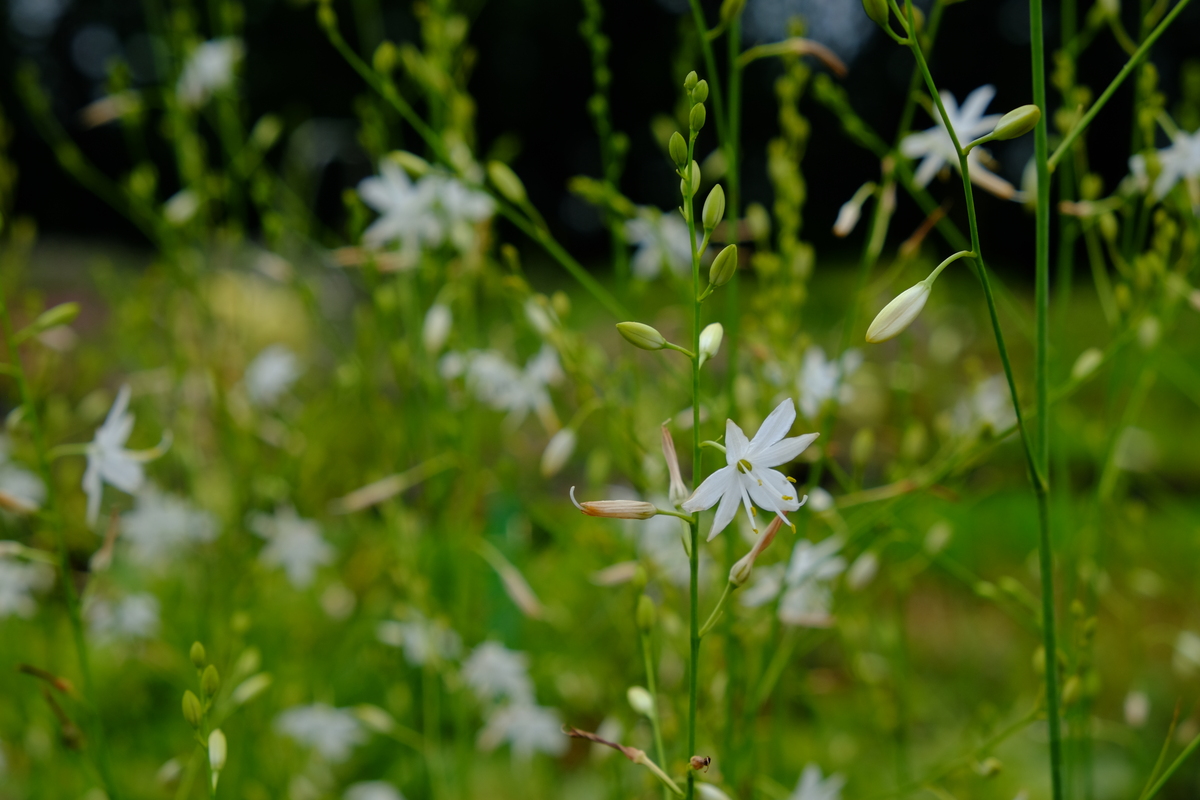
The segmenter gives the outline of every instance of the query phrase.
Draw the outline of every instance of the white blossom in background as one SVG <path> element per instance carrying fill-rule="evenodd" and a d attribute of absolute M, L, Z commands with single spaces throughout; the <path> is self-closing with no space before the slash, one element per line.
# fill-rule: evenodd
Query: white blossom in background
<path fill-rule="evenodd" d="M 405 800 L 404 795 L 390 783 L 383 781 L 366 781 L 353 784 L 348 787 L 343 795 L 343 800 Z"/>
<path fill-rule="evenodd" d="M 642 206 L 638 212 L 638 216 L 625 222 L 625 239 L 637 248 L 631 263 L 633 275 L 643 280 L 651 280 L 657 277 L 665 265 L 669 271 L 681 276 L 690 275 L 692 254 L 687 225 L 680 215 L 673 212 L 661 212 L 657 209 Z M 701 241 L 698 234 L 697 244 Z"/>
<path fill-rule="evenodd" d="M 784 439 L 796 417 L 793 401 L 789 398 L 778 405 L 761 425 L 753 440 L 748 440 L 739 426 L 731 420 L 727 420 L 725 441 L 727 465 L 711 474 L 682 505 L 683 510 L 692 514 L 719 504 L 708 538 L 709 542 L 726 527 L 736 514 L 740 502 L 744 507 L 752 527 L 757 533 L 756 513 L 752 504 L 778 515 L 788 524 L 784 513 L 798 510 L 808 498 L 797 499 L 797 489 L 783 474 L 772 468 L 791 462 L 819 436 L 815 433 Z"/>
<path fill-rule="evenodd" d="M 859 369 L 863 362 L 862 352 L 855 349 L 847 350 L 839 360 L 828 360 L 823 349 L 814 345 L 807 350 L 796 382 L 800 409 L 809 420 L 815 419 L 823 403 L 836 398 L 839 403 L 847 403 L 853 400 L 853 390 L 845 381 Z"/>
<path fill-rule="evenodd" d="M 922 159 L 914 177 L 914 184 L 924 188 L 944 166 L 951 165 L 956 171 L 960 166 L 957 152 L 935 104 L 931 112 L 937 126 L 921 132 L 911 133 L 902 140 L 899 151 L 910 159 Z M 949 122 L 963 146 L 976 139 L 991 132 L 1002 115 L 998 114 L 984 115 L 995 94 L 995 87 L 985 84 L 970 93 L 960 108 L 953 94 L 943 90 L 940 95 L 949 117 Z M 988 191 L 1004 199 L 1014 198 L 1017 193 L 1012 185 L 987 169 L 984 163 L 986 154 L 982 147 L 975 147 L 969 152 L 968 161 L 971 180 Z"/>
<path fill-rule="evenodd" d="M 176 226 L 182 226 L 194 218 L 201 205 L 201 200 L 198 194 L 190 189 L 182 189 L 166 200 L 163 206 L 163 215 L 167 221 Z"/>
<path fill-rule="evenodd" d="M 402 621 L 391 620 L 382 622 L 376 627 L 376 634 L 379 641 L 390 646 L 402 648 L 407 661 L 414 666 L 423 666 L 431 660 L 446 661 L 456 659 L 460 656 L 462 649 L 461 637 L 440 620 L 430 620 L 414 610 L 409 612 L 408 618 Z"/>
<path fill-rule="evenodd" d="M 136 496 L 135 508 L 121 517 L 121 540 L 130 546 L 133 559 L 143 566 L 159 568 L 183 556 L 190 545 L 212 541 L 217 536 L 217 520 L 208 512 L 195 508 L 184 499 L 163 492 L 151 485 L 146 485 Z"/>
<path fill-rule="evenodd" d="M 838 554 L 843 544 L 841 537 L 834 535 L 816 544 L 804 538 L 797 543 L 787 566 L 779 564 L 754 569 L 754 582 L 742 593 L 741 604 L 747 607 L 757 607 L 779 599 L 779 619 L 785 624 L 800 627 L 829 627 L 832 623 L 832 583 L 846 568 L 846 561 Z"/>
<path fill-rule="evenodd" d="M 1132 727 L 1137 728 L 1144 726 L 1148 719 L 1150 710 L 1150 701 L 1148 696 L 1145 692 L 1133 690 L 1126 695 L 1123 705 L 1123 713 L 1126 723 Z"/>
<path fill-rule="evenodd" d="M 186 62 L 177 84 L 176 95 L 181 104 L 188 107 L 197 107 L 203 105 L 215 93 L 228 87 L 233 83 L 235 68 L 244 56 L 245 48 L 241 39 L 234 37 L 225 37 L 204 42 L 193 51 Z"/>
<path fill-rule="evenodd" d="M 518 424 L 531 411 L 548 417 L 553 413 L 548 388 L 562 381 L 563 375 L 556 351 L 549 345 L 544 345 L 537 355 L 531 358 L 521 370 L 496 351 L 469 351 L 465 353 L 448 353 L 439 364 L 442 378 L 451 379 L 465 375 L 466 385 L 479 400 L 497 411 L 508 411 L 510 424 Z"/>
<path fill-rule="evenodd" d="M 825 779 L 819 766 L 814 763 L 809 763 L 804 769 L 796 788 L 787 800 L 840 800 L 842 789 L 845 783 L 845 778 L 839 774 L 832 774 Z"/>
<path fill-rule="evenodd" d="M 260 554 L 260 561 L 267 566 L 283 568 L 295 589 L 306 589 L 312 582 L 319 567 L 331 563 L 335 554 L 333 547 L 322 538 L 319 525 L 314 521 L 299 517 L 292 507 L 278 509 L 274 515 L 254 514 L 249 518 L 249 528 L 268 542 Z"/>
<path fill-rule="evenodd" d="M 39 508 L 45 498 L 45 486 L 40 477 L 10 459 L 10 442 L 4 437 L 0 437 L 0 491 L 20 505 L 32 510 Z"/>
<path fill-rule="evenodd" d="M 690 580 L 690 562 L 682 543 L 681 531 L 686 530 L 686 523 L 676 517 L 668 515 L 657 515 L 647 520 L 632 522 L 627 527 L 627 532 L 635 539 L 639 556 L 650 561 L 657 571 L 669 582 L 679 588 L 688 587 Z M 703 548 L 700 553 L 699 573 L 703 584 L 708 577 L 712 558 Z M 648 499 L 659 508 L 671 508 L 667 497 L 653 496 Z"/>
<path fill-rule="evenodd" d="M 423 249 L 436 248 L 448 241 L 461 251 L 469 249 L 474 240 L 474 225 L 491 217 L 495 210 L 494 200 L 485 193 L 467 186 L 455 178 L 434 171 L 413 182 L 401 167 L 389 158 L 380 162 L 380 175 L 364 179 L 358 186 L 358 192 L 363 201 L 381 216 L 364 231 L 363 242 L 369 246 L 378 248 L 398 242 L 403 252 L 413 257 Z"/>
<path fill-rule="evenodd" d="M 315 703 L 310 705 L 293 707 L 281 713 L 276 719 L 274 725 L 277 731 L 302 745 L 312 748 L 328 762 L 339 763 L 348 759 L 354 748 L 366 741 L 367 732 L 351 710 L 335 708 L 325 703 Z"/>
<path fill-rule="evenodd" d="M 702 783 L 696 783 L 696 789 L 698 796 L 704 800 L 732 800 L 727 794 L 712 784 Z"/>
<path fill-rule="evenodd" d="M 1192 631 L 1184 630 L 1179 633 L 1174 644 L 1174 651 L 1172 659 L 1173 668 L 1182 678 L 1190 678 L 1200 671 L 1200 635 Z"/>
<path fill-rule="evenodd" d="M 1129 157 L 1129 167 L 1137 184 L 1144 192 L 1149 186 L 1151 198 L 1157 200 L 1163 199 L 1180 180 L 1187 181 L 1193 207 L 1200 207 L 1200 131 L 1190 134 L 1179 130 L 1172 137 L 1172 144 L 1166 148 L 1158 150 L 1157 157 L 1161 171 L 1151 187 L 1149 181 L 1145 155 L 1139 154 Z"/>
<path fill-rule="evenodd" d="M 847 572 L 846 581 L 849 588 L 854 591 L 858 591 L 866 587 L 874 578 L 878 572 L 880 563 L 878 555 L 872 550 L 867 550 L 862 553 L 851 565 Z"/>
<path fill-rule="evenodd" d="M 144 478 L 142 463 L 146 455 L 123 448 L 133 430 L 134 416 L 128 412 L 130 396 L 130 386 L 126 385 L 121 387 L 104 423 L 96 430 L 93 441 L 87 446 L 87 466 L 82 479 L 82 487 L 87 496 L 87 520 L 89 525 L 93 525 L 98 517 L 104 484 L 109 484 L 132 495 L 141 488 Z"/>
<path fill-rule="evenodd" d="M 288 348 L 281 344 L 272 344 L 261 351 L 248 365 L 243 376 L 243 384 L 250 402 L 255 406 L 266 407 L 274 405 L 292 386 L 302 373 L 302 367 L 297 356 Z"/>
<path fill-rule="evenodd" d="M 528 658 L 526 654 L 510 650 L 498 642 L 488 641 L 476 647 L 464 663 L 462 670 L 462 678 L 479 699 L 485 702 L 493 702 L 504 699 L 517 704 L 532 704 L 534 695 L 533 683 L 528 674 Z"/>
<path fill-rule="evenodd" d="M 513 703 L 493 711 L 489 716 L 483 729 L 479 734 L 478 745 L 483 751 L 490 751 L 504 743 L 508 743 L 515 758 L 525 760 L 531 758 L 534 753 L 540 752 L 555 756 L 562 755 L 568 748 L 568 741 L 562 732 L 562 721 L 557 711 L 529 703 Z"/>
<path fill-rule="evenodd" d="M 115 601 L 99 597 L 92 598 L 85 606 L 84 613 L 91 635 L 98 641 L 104 643 L 129 642 L 152 639 L 157 635 L 160 625 L 160 605 L 156 597 L 146 593 L 128 595 Z"/>
<path fill-rule="evenodd" d="M 55 571 L 46 564 L 27 563 L 0 555 L 0 620 L 10 616 L 29 618 L 33 616 L 37 609 L 35 595 L 45 591 L 54 583 Z"/>
<path fill-rule="evenodd" d="M 968 396 L 960 400 L 953 411 L 952 420 L 952 429 L 957 433 L 963 435 L 970 434 L 980 429 L 990 428 L 993 433 L 1003 432 L 1017 422 L 1011 399 L 1011 394 L 1006 378 L 1002 375 L 994 375 L 976 385 Z"/>
<path fill-rule="evenodd" d="M 574 430 L 570 428 L 562 428 L 552 436 L 543 452 L 540 465 L 540 470 L 543 477 L 548 478 L 558 473 L 570 458 L 576 446 L 577 436 Z"/>
<path fill-rule="evenodd" d="M 436 303 L 429 308 L 424 320 L 422 330 L 422 340 L 424 348 L 428 353 L 436 354 L 444 347 L 452 328 L 453 316 L 449 307 L 441 303 Z"/>

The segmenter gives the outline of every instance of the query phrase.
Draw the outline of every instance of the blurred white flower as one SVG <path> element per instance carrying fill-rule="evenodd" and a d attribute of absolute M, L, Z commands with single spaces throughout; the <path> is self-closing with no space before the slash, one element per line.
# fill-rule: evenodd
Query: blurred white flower
<path fill-rule="evenodd" d="M 1200 131 L 1190 134 L 1179 130 L 1173 136 L 1172 144 L 1166 148 L 1158 150 L 1157 157 L 1161 171 L 1150 188 L 1150 198 L 1157 200 L 1164 198 L 1181 179 L 1188 181 L 1193 207 L 1200 206 L 1200 185 L 1195 182 L 1200 179 Z M 1149 183 L 1145 155 L 1138 154 L 1130 157 L 1129 166 L 1138 186 L 1144 191 Z"/>
<path fill-rule="evenodd" d="M 879 556 L 872 550 L 867 550 L 862 553 L 851 565 L 847 573 L 847 584 L 853 591 L 858 591 L 866 587 L 874 578 L 878 572 L 879 566 Z"/>
<path fill-rule="evenodd" d="M 359 183 L 358 192 L 365 203 L 381 215 L 364 233 L 363 240 L 370 247 L 380 247 L 398 241 L 404 252 L 413 255 L 425 248 L 436 248 L 448 240 L 460 250 L 468 250 L 474 239 L 473 225 L 491 217 L 494 212 L 494 202 L 489 195 L 467 186 L 455 178 L 437 173 L 430 173 L 413 182 L 399 165 L 390 159 L 384 159 L 380 164 L 380 176 L 365 179 Z"/>
<path fill-rule="evenodd" d="M 435 303 L 429 309 L 425 317 L 422 330 L 422 341 L 425 349 L 428 353 L 435 354 L 441 351 L 445 344 L 451 331 L 453 318 L 449 307 L 441 303 Z"/>
<path fill-rule="evenodd" d="M 204 104 L 213 94 L 226 88 L 233 83 L 235 66 L 242 60 L 245 50 L 242 40 L 235 37 L 226 37 L 203 42 L 190 55 L 178 80 L 176 91 L 179 102 L 188 107 L 196 107 Z"/>
<path fill-rule="evenodd" d="M 274 515 L 256 513 L 249 518 L 250 529 L 268 542 L 260 554 L 260 561 L 268 566 L 283 568 L 293 586 L 298 589 L 303 589 L 310 585 L 314 579 L 317 568 L 333 561 L 335 550 L 322 538 L 319 525 L 312 520 L 300 518 L 292 507 L 280 508 Z"/>
<path fill-rule="evenodd" d="M 925 187 L 947 163 L 957 170 L 960 165 L 957 152 L 936 106 L 931 113 L 938 126 L 921 132 L 911 133 L 902 140 L 900 147 L 901 153 L 908 158 L 922 160 L 914 176 L 914 184 Z M 954 96 L 948 90 L 940 93 L 942 101 L 950 118 L 949 122 L 964 147 L 971 141 L 992 131 L 1001 118 L 1000 114 L 984 115 L 995 94 L 994 86 L 986 85 L 970 92 L 960 109 Z M 971 181 L 1005 200 L 1016 196 L 1014 186 L 988 170 L 984 165 L 985 151 L 980 147 L 976 147 L 967 155 Z"/>
<path fill-rule="evenodd" d="M 192 544 L 212 541 L 217 535 L 217 521 L 210 513 L 195 508 L 181 498 L 162 492 L 150 484 L 137 493 L 135 508 L 121 518 L 121 540 L 130 544 L 134 560 L 144 566 L 161 567 L 179 556 Z"/>
<path fill-rule="evenodd" d="M 0 620 L 13 615 L 28 619 L 38 610 L 34 595 L 48 589 L 53 584 L 55 571 L 47 565 L 36 563 L 26 563 L 0 555 Z"/>
<path fill-rule="evenodd" d="M 729 796 L 714 785 L 705 783 L 697 783 L 696 786 L 697 793 L 702 800 L 732 800 Z"/>
<path fill-rule="evenodd" d="M 1126 695 L 1123 705 L 1123 713 L 1126 723 L 1132 727 L 1139 728 L 1143 726 L 1148 719 L 1150 708 L 1150 700 L 1145 692 L 1133 690 Z"/>
<path fill-rule="evenodd" d="M 690 562 L 682 542 L 681 534 L 686 528 L 686 523 L 676 517 L 668 515 L 657 515 L 649 519 L 630 524 L 627 531 L 636 539 L 639 556 L 651 562 L 659 573 L 668 581 L 677 587 L 688 587 L 690 580 Z M 706 576 L 712 558 L 703 548 L 700 553 L 700 575 Z M 670 508 L 666 499 L 659 496 L 649 498 L 656 507 Z"/>
<path fill-rule="evenodd" d="M 1133 472 L 1151 472 L 1159 460 L 1159 449 L 1153 434 L 1144 429 L 1129 425 L 1121 431 L 1114 450 L 1113 461 L 1118 468 Z"/>
<path fill-rule="evenodd" d="M 827 359 L 821 347 L 813 345 L 806 351 L 797 382 L 800 409 L 809 420 L 815 419 L 823 403 L 836 398 L 841 403 L 849 403 L 853 398 L 853 390 L 845 381 L 857 371 L 863 362 L 863 354 L 855 349 L 848 349 L 837 362 Z"/>
<path fill-rule="evenodd" d="M 789 525 L 782 513 L 798 510 L 808 498 L 796 499 L 797 489 L 783 474 L 771 468 L 791 462 L 819 436 L 815 433 L 784 439 L 796 417 L 793 401 L 789 397 L 777 407 L 761 425 L 753 440 L 748 440 L 739 425 L 728 419 L 725 439 L 727 466 L 711 474 L 682 505 L 683 510 L 692 513 L 707 509 L 720 502 L 708 538 L 709 542 L 724 529 L 735 516 L 739 502 L 744 506 L 752 528 L 758 532 L 756 514 L 751 503 L 777 514 Z"/>
<path fill-rule="evenodd" d="M 783 587 L 783 580 L 786 573 L 786 564 L 773 564 L 773 565 L 756 567 L 753 573 L 753 581 L 750 586 L 741 592 L 740 601 L 743 606 L 750 608 L 756 608 L 771 602 L 779 596 Z"/>
<path fill-rule="evenodd" d="M 656 208 L 640 207 L 638 216 L 625 222 L 625 239 L 637 248 L 632 260 L 632 273 L 642 280 L 651 280 L 657 277 L 665 264 L 669 271 L 682 276 L 690 274 L 692 262 L 692 249 L 689 245 L 688 226 L 680 215 L 673 212 L 661 212 Z M 697 246 L 701 239 L 697 234 Z"/>
<path fill-rule="evenodd" d="M 168 222 L 176 226 L 182 226 L 191 220 L 200 209 L 201 201 L 197 193 L 189 189 L 184 189 L 177 192 L 166 200 L 163 206 L 163 215 Z"/>
<path fill-rule="evenodd" d="M 261 407 L 273 406 L 284 393 L 288 391 L 302 373 L 302 368 L 296 355 L 288 348 L 281 344 L 272 344 L 261 351 L 246 368 L 242 381 L 251 404 Z"/>
<path fill-rule="evenodd" d="M 10 443 L 5 437 L 0 437 L 0 493 L 4 494 L 8 500 L 23 511 L 27 509 L 31 512 L 40 507 L 45 497 L 45 486 L 40 477 L 9 459 Z"/>
<path fill-rule="evenodd" d="M 102 597 L 94 597 L 85 605 L 84 612 L 91 635 L 100 642 L 107 643 L 133 641 L 150 639 L 157 635 L 160 623 L 160 606 L 156 597 L 147 593 L 127 595 L 114 602 Z"/>
<path fill-rule="evenodd" d="M 376 630 L 377 637 L 382 643 L 403 649 L 407 661 L 414 666 L 423 666 L 432 658 L 443 661 L 459 658 L 463 646 L 458 634 L 439 620 L 432 621 L 413 609 L 404 621 L 386 621 L 379 624 Z"/>
<path fill-rule="evenodd" d="M 846 561 L 838 554 L 843 544 L 841 538 L 835 535 L 815 544 L 803 538 L 796 544 L 787 568 L 780 564 L 755 569 L 755 582 L 742 594 L 741 603 L 747 607 L 759 607 L 780 597 L 778 617 L 784 624 L 801 627 L 829 627 L 832 623 L 832 583 L 846 568 Z"/>
<path fill-rule="evenodd" d="M 1192 631 L 1184 630 L 1179 633 L 1175 641 L 1172 665 L 1179 675 L 1186 678 L 1194 675 L 1200 668 L 1200 636 Z"/>
<path fill-rule="evenodd" d="M 343 796 L 343 800 L 405 800 L 404 795 L 391 784 L 384 781 L 363 781 L 348 786 Z"/>
<path fill-rule="evenodd" d="M 467 386 L 480 401 L 497 410 L 510 412 L 509 423 L 518 424 L 531 410 L 543 416 L 552 416 L 552 407 L 547 387 L 559 383 L 563 376 L 556 351 L 550 345 L 544 345 L 537 355 L 530 359 L 522 371 L 497 351 L 470 351 L 464 354 L 448 353 L 439 364 L 442 377 L 449 379 L 465 373 Z"/>
<path fill-rule="evenodd" d="M 814 763 L 809 763 L 804 769 L 796 788 L 790 796 L 788 800 L 839 800 L 846 779 L 838 774 L 833 774 L 824 779 L 820 767 Z"/>
<path fill-rule="evenodd" d="M 808 506 L 812 512 L 821 513 L 833 509 L 836 502 L 831 493 L 821 487 L 817 486 L 812 489 L 809 498 Z"/>
<path fill-rule="evenodd" d="M 126 385 L 121 387 L 104 423 L 96 430 L 93 441 L 87 446 L 87 466 L 82 479 L 82 487 L 87 496 L 87 523 L 94 524 L 99 514 L 104 482 L 125 492 L 133 494 L 141 488 L 144 478 L 142 462 L 146 458 L 145 454 L 127 450 L 123 448 L 132 431 L 135 417 L 127 411 L 130 398 L 130 387 Z"/>
<path fill-rule="evenodd" d="M 569 459 L 575 449 L 577 438 L 575 431 L 570 428 L 562 428 L 551 437 L 544 451 L 541 459 L 540 470 L 543 477 L 548 478 L 558 473 Z"/>
<path fill-rule="evenodd" d="M 312 748 L 327 761 L 337 763 L 345 761 L 356 747 L 366 741 L 367 733 L 351 710 L 335 708 L 322 702 L 290 708 L 279 715 L 274 722 L 277 731 L 301 744 Z"/>
<path fill-rule="evenodd" d="M 462 677 L 478 698 L 486 702 L 492 702 L 504 698 L 515 704 L 532 704 L 534 696 L 533 684 L 528 674 L 528 656 L 523 653 L 512 651 L 495 641 L 487 641 L 477 647 L 463 664 Z"/>
<path fill-rule="evenodd" d="M 952 430 L 961 435 L 970 434 L 980 429 L 989 429 L 996 434 L 1006 430 L 1016 423 L 1009 386 L 1004 375 L 998 374 L 990 377 L 977 384 L 968 397 L 962 399 L 955 407 L 952 418 Z"/>
<path fill-rule="evenodd" d="M 490 715 L 478 739 L 479 747 L 487 752 L 506 742 L 510 744 L 513 757 L 524 760 L 531 758 L 534 753 L 541 752 L 554 756 L 562 755 L 568 749 L 569 743 L 562 731 L 562 721 L 557 711 L 528 703 L 513 703 L 496 710 Z"/>

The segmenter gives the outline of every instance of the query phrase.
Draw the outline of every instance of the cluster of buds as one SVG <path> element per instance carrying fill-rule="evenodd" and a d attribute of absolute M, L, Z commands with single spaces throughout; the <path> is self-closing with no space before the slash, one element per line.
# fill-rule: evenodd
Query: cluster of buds
<path fill-rule="evenodd" d="M 182 701 L 182 713 L 185 719 L 194 730 L 198 741 L 208 751 L 212 791 L 215 792 L 220 773 L 224 768 L 227 758 L 227 740 L 221 729 L 213 729 L 205 735 L 204 730 L 207 725 L 209 713 L 221 686 L 221 680 L 217 668 L 207 662 L 206 650 L 200 642 L 195 642 L 190 649 L 189 657 L 198 674 L 202 700 L 192 690 L 185 690 Z"/>

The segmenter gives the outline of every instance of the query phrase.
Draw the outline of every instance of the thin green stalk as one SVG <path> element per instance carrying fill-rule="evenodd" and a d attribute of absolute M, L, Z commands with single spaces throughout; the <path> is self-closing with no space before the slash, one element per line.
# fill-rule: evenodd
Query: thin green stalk
<path fill-rule="evenodd" d="M 719 141 L 723 142 L 727 140 L 727 131 L 725 127 L 725 115 L 722 91 L 720 84 L 716 77 L 718 73 L 709 34 L 700 0 L 690 0 L 690 3 L 705 64 L 706 71 L 712 78 L 709 85 Z"/>
<path fill-rule="evenodd" d="M 1084 132 L 1098 113 L 1110 99 L 1123 82 L 1139 64 L 1154 43 L 1188 4 L 1191 0 L 1180 0 L 1175 7 L 1145 39 L 1118 74 L 1083 117 L 1072 129 L 1048 159 L 1048 168 L 1052 171 L 1077 138 Z"/>
<path fill-rule="evenodd" d="M 687 758 L 696 752 L 696 737 L 698 682 L 698 664 L 700 643 L 698 582 L 699 558 L 699 512 L 690 523 L 689 584 L 690 607 L 689 612 L 690 645 L 689 676 L 689 707 L 687 745 Z M 694 356 L 691 360 L 692 370 L 692 393 L 693 483 L 698 485 L 701 472 L 700 395 L 700 361 Z M 701 307 L 700 253 L 692 247 L 692 288 L 691 299 L 693 308 L 692 353 L 700 353 Z M 689 183 L 684 200 L 690 242 L 695 242 L 694 188 Z M 695 776 L 693 770 L 688 770 L 686 800 L 693 800 L 695 793 Z M 693 160 L 696 132 L 692 131 L 689 137 L 688 154 L 688 170 Z"/>
<path fill-rule="evenodd" d="M 658 705 L 656 683 L 656 677 L 651 650 L 651 637 L 644 632 L 640 637 L 643 652 L 647 684 L 647 688 L 654 705 L 654 713 L 650 718 L 656 753 L 656 759 L 659 764 L 666 765 L 665 753 L 658 714 Z M 662 788 L 664 800 L 668 800 L 670 796 L 670 790 L 665 784 Z"/>
<path fill-rule="evenodd" d="M 1163 787 L 1166 783 L 1200 745 L 1200 734 L 1192 739 L 1182 752 L 1170 766 L 1159 780 L 1144 794 L 1140 800 L 1151 800 Z"/>
<path fill-rule="evenodd" d="M 79 599 L 75 587 L 66 532 L 59 510 L 45 435 L 30 384 L 15 339 L 7 304 L 0 285 L 0 323 L 11 363 L 11 375 L 16 381 L 27 421 L 31 431 L 37 457 L 38 470 L 46 491 L 44 518 L 56 535 L 58 550 L 61 587 L 73 634 L 86 702 L 91 712 L 91 734 L 96 741 L 96 765 L 109 798 L 117 800 L 119 796 L 109 762 L 104 729 L 96 702 L 98 697 L 90 665 Z"/>
<path fill-rule="evenodd" d="M 725 151 L 727 166 L 725 186 L 727 199 L 725 227 L 728 232 L 727 241 L 737 244 L 740 213 L 740 149 L 742 66 L 738 61 L 741 45 L 741 12 L 730 20 L 727 33 L 729 108 L 723 136 L 719 125 L 718 134 Z M 729 402 L 729 407 L 733 409 L 733 388 L 737 372 L 740 332 L 740 278 L 736 271 L 726 287 L 725 335 L 728 339 L 725 389 Z M 714 95 L 714 110 L 716 110 L 716 95 Z"/>

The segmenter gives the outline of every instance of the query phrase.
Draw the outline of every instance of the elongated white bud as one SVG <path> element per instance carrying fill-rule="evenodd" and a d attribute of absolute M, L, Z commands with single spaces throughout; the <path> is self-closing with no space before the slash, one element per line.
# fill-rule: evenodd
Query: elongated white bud
<path fill-rule="evenodd" d="M 640 686 L 631 686 L 627 691 L 627 698 L 630 705 L 638 714 L 652 719 L 655 715 L 655 710 L 653 698 L 648 690 Z"/>
<path fill-rule="evenodd" d="M 909 326 L 922 310 L 930 294 L 931 286 L 928 282 L 922 281 L 897 296 L 878 314 L 869 327 L 865 340 L 871 343 L 879 343 L 892 339 Z"/>
<path fill-rule="evenodd" d="M 450 310 L 445 304 L 437 303 L 431 306 L 425 317 L 422 330 L 422 339 L 425 350 L 431 354 L 436 354 L 444 347 L 452 327 L 453 318 Z"/>
<path fill-rule="evenodd" d="M 836 237 L 843 238 L 849 235 L 860 220 L 863 206 L 867 200 L 876 189 L 876 185 L 872 182 L 868 182 L 858 189 L 849 201 L 843 204 L 839 210 L 835 223 L 832 230 Z"/>
<path fill-rule="evenodd" d="M 626 321 L 617 324 L 618 331 L 626 341 L 638 348 L 645 350 L 660 350 L 664 348 L 667 342 L 664 336 L 653 327 L 640 322 Z"/>
<path fill-rule="evenodd" d="M 699 339 L 699 359 L 701 366 L 706 361 L 714 357 L 718 353 L 723 337 L 723 326 L 719 323 L 712 323 L 704 328 L 701 333 Z"/>
<path fill-rule="evenodd" d="M 213 789 L 216 790 L 219 774 L 225 765 L 227 757 L 227 743 L 226 738 L 222 731 L 218 729 L 210 733 L 208 739 L 208 747 Z"/>
<path fill-rule="evenodd" d="M 682 479 L 680 467 L 673 439 L 665 422 L 662 426 L 662 449 L 667 466 L 670 480 L 668 496 L 671 503 L 678 508 L 690 493 Z"/>
<path fill-rule="evenodd" d="M 610 500 L 579 502 L 574 498 L 574 486 L 570 491 L 571 500 L 580 511 L 591 516 L 624 519 L 649 519 L 658 513 L 657 508 L 651 503 L 643 501 L 623 500 Z"/>
<path fill-rule="evenodd" d="M 540 466 L 542 476 L 548 478 L 558 473 L 566 463 L 575 448 L 577 439 L 575 431 L 569 428 L 563 428 L 552 436 L 543 453 Z"/>

